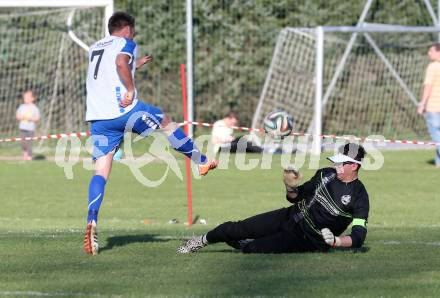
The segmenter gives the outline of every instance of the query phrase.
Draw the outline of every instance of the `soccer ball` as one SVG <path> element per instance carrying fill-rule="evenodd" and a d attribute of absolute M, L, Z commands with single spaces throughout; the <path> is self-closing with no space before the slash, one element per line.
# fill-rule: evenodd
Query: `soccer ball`
<path fill-rule="evenodd" d="M 281 139 L 291 134 L 293 127 L 293 117 L 285 111 L 281 109 L 278 109 L 271 112 L 265 117 L 264 122 L 264 131 L 270 136 L 274 138 L 279 138 Z"/>

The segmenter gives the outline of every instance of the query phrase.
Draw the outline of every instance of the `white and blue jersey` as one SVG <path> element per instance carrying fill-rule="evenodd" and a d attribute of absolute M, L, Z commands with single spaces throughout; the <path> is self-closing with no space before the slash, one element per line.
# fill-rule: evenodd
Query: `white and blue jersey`
<path fill-rule="evenodd" d="M 89 50 L 89 63 L 87 75 L 87 104 L 86 121 L 112 119 L 119 117 L 129 112 L 137 104 L 137 92 L 135 92 L 133 103 L 125 108 L 120 107 L 119 103 L 127 90 L 120 78 L 117 71 L 116 63 L 116 59 L 119 54 L 124 54 L 129 56 L 132 75 L 134 79 L 137 50 L 136 43 L 132 40 L 114 36 L 108 36 L 92 45 Z"/>
<path fill-rule="evenodd" d="M 128 55 L 130 58 L 129 62 L 133 78 L 135 73 L 136 49 L 136 43 L 132 40 L 114 36 L 109 36 L 91 45 L 89 52 L 89 64 L 87 76 L 87 106 L 86 121 L 91 122 L 91 133 L 94 145 L 93 152 L 93 158 L 96 159 L 109 153 L 117 148 L 123 140 L 124 132 L 128 130 L 145 136 L 159 128 L 164 116 L 160 108 L 142 102 L 137 99 L 137 92 L 135 92 L 135 96 L 132 104 L 123 109 L 119 104 L 127 90 L 120 79 L 116 65 L 116 57 L 121 54 Z"/>

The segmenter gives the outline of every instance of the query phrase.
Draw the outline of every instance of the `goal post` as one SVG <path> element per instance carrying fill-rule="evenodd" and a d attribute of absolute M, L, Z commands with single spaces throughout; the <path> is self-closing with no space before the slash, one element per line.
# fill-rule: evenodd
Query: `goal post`
<path fill-rule="evenodd" d="M 104 7 L 104 17 L 103 24 L 105 28 L 114 10 L 114 5 L 113 0 L 92 0 L 94 1 L 86 0 L 0 0 L 0 8 L 5 7 L 16 8 L 20 7 L 27 8 L 83 8 Z M 76 36 L 71 29 L 73 16 L 73 10 L 67 21 L 67 27 L 69 31 L 69 34 L 73 40 L 86 50 L 87 46 L 78 38 Z M 105 31 L 107 35 L 108 33 L 107 27 Z"/>
<path fill-rule="evenodd" d="M 15 112 L 21 101 L 21 93 L 27 90 L 32 90 L 36 96 L 41 115 L 41 120 L 38 126 L 38 133 L 43 134 L 74 131 L 86 129 L 87 125 L 84 120 L 85 108 L 85 80 L 87 64 L 87 52 L 88 46 L 108 33 L 106 24 L 113 12 L 113 0 L 1 0 L 0 5 L 0 37 L 2 41 L 0 48 L 0 135 L 7 136 L 15 135 L 19 132 L 15 118 Z"/>
<path fill-rule="evenodd" d="M 0 7 L 21 7 L 30 8 L 32 7 L 37 8 L 41 8 L 45 7 L 50 8 L 59 8 L 92 7 L 104 7 L 105 11 L 105 22 L 107 22 L 110 17 L 113 13 L 114 7 L 113 0 L 58 0 L 0 0 Z"/>
<path fill-rule="evenodd" d="M 427 51 L 430 45 L 437 40 L 440 29 L 436 27 L 418 27 L 363 23 L 355 27 L 343 26 L 326 26 L 314 28 L 284 28 L 279 34 L 271 62 L 253 119 L 252 127 L 259 127 L 267 113 L 274 108 L 283 108 L 293 115 L 295 122 L 295 131 L 312 133 L 314 137 L 311 152 L 317 154 L 321 151 L 320 134 L 335 134 L 365 136 L 372 135 L 381 135 L 387 138 L 404 138 L 427 137 L 426 125 L 423 118 L 416 114 L 416 108 L 428 60 Z"/>

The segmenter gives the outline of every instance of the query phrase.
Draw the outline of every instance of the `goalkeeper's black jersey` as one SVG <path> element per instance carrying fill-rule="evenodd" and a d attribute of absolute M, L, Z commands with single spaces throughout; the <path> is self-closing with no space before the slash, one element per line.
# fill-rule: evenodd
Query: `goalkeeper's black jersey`
<path fill-rule="evenodd" d="M 349 226 L 353 219 L 359 219 L 367 221 L 369 212 L 369 200 L 367 192 L 362 182 L 357 179 L 348 183 L 343 182 L 337 179 L 335 168 L 324 168 L 317 171 L 314 177 L 302 185 L 298 189 L 298 198 L 300 201 L 293 207 L 303 218 L 303 223 L 304 231 L 314 238 L 321 239 L 320 234 L 320 230 L 324 228 L 328 228 L 332 231 L 334 235 L 339 236 Z"/>

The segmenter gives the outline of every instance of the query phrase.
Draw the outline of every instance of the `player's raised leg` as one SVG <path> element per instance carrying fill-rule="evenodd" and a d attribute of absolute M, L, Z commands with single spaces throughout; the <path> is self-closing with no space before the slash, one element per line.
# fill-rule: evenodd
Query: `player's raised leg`
<path fill-rule="evenodd" d="M 159 128 L 164 132 L 171 146 L 177 151 L 185 155 L 198 165 L 199 173 L 204 176 L 211 170 L 217 167 L 217 160 L 208 160 L 207 158 L 194 143 L 192 139 L 185 134 L 178 124 L 172 121 L 171 117 L 164 113 L 160 108 L 140 102 L 139 101 L 134 110 L 136 119 L 132 126 L 132 131 L 145 137 L 152 133 L 155 130 Z M 131 123 L 132 119 L 127 121 Z"/>
<path fill-rule="evenodd" d="M 215 169 L 219 163 L 215 160 L 210 160 L 203 154 L 200 151 L 194 143 L 192 139 L 185 134 L 181 128 L 179 128 L 177 124 L 167 115 L 165 115 L 161 123 L 161 127 L 167 136 L 168 140 L 173 147 L 175 149 L 190 158 L 194 162 L 198 165 L 200 175 L 205 176 L 209 171 Z"/>

